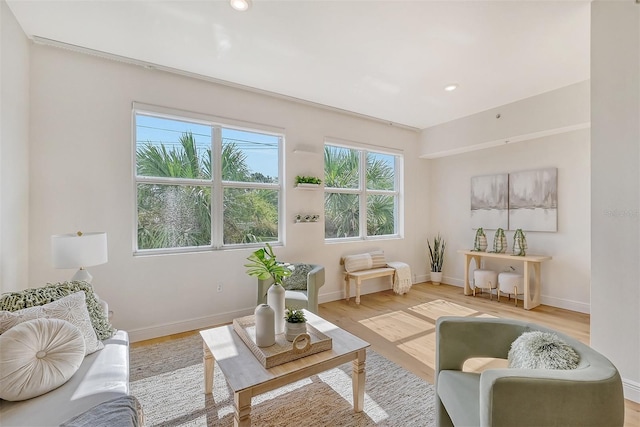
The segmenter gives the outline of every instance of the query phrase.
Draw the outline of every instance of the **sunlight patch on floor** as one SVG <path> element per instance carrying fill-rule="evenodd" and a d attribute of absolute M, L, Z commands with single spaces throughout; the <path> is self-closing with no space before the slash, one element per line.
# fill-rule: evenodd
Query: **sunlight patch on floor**
<path fill-rule="evenodd" d="M 435 330 L 434 324 L 405 312 L 399 311 L 388 313 L 362 320 L 359 323 L 391 342 L 396 342 L 416 335 Z"/>
<path fill-rule="evenodd" d="M 398 345 L 397 348 L 419 361 L 421 363 L 435 370 L 435 352 L 436 342 L 435 329 L 433 331 L 411 340 L 408 340 Z"/>
<path fill-rule="evenodd" d="M 465 307 L 449 301 L 441 300 L 435 300 L 430 302 L 425 303 L 415 306 L 408 309 L 435 321 L 442 316 L 471 316 L 479 313 L 478 311 Z"/>

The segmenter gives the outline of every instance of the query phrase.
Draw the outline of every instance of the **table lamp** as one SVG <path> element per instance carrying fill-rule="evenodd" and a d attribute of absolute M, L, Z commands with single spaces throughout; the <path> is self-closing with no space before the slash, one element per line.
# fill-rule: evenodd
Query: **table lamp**
<path fill-rule="evenodd" d="M 107 237 L 105 232 L 92 232 L 86 233 L 78 232 L 73 234 L 63 234 L 51 236 L 51 242 L 53 266 L 60 269 L 69 268 L 80 268 L 71 279 L 73 281 L 80 281 L 91 282 L 92 278 L 91 274 L 84 268 L 105 263 L 108 261 L 107 246 Z"/>

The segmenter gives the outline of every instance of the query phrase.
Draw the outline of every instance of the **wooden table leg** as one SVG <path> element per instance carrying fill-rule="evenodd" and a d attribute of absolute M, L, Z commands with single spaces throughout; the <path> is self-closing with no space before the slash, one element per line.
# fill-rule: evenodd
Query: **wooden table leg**
<path fill-rule="evenodd" d="M 213 379 L 214 359 L 212 354 L 206 343 L 203 340 L 203 353 L 204 375 L 204 389 L 205 394 L 211 394 L 213 387 Z"/>
<path fill-rule="evenodd" d="M 345 291 L 346 301 L 348 302 L 350 298 L 350 279 L 348 274 L 345 274 L 345 280 L 344 278 L 345 284 Z"/>
<path fill-rule="evenodd" d="M 353 368 L 352 379 L 354 412 L 362 412 L 364 405 L 365 377 L 366 350 L 364 349 L 357 352 L 357 357 L 353 361 Z"/>
<path fill-rule="evenodd" d="M 464 295 L 471 295 L 472 293 L 471 289 L 469 285 L 469 267 L 471 259 L 471 256 L 465 254 L 464 275 Z"/>
<path fill-rule="evenodd" d="M 465 270 L 464 275 L 465 279 L 464 284 L 464 295 L 474 295 L 474 290 L 473 292 L 469 284 L 470 280 L 470 262 L 475 260 L 476 268 L 480 268 L 481 256 L 475 255 L 465 254 Z"/>
<path fill-rule="evenodd" d="M 532 309 L 540 305 L 541 284 L 540 275 L 540 263 L 525 261 L 524 264 L 524 272 L 523 276 L 524 284 L 524 308 L 528 310 Z M 535 290 L 531 291 L 530 281 L 531 269 L 530 267 L 533 267 L 535 278 Z"/>
<path fill-rule="evenodd" d="M 250 416 L 251 412 L 251 393 L 248 391 L 242 391 L 234 393 L 234 402 L 235 406 L 234 417 L 234 427 L 246 427 L 251 426 L 251 420 Z"/>

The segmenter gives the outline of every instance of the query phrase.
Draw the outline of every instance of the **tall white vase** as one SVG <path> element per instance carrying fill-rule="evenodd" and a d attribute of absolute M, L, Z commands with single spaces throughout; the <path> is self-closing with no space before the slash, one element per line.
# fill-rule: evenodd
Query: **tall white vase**
<path fill-rule="evenodd" d="M 259 304 L 255 310 L 255 325 L 256 345 L 259 347 L 267 347 L 275 344 L 275 319 L 274 310 L 267 304 Z"/>
<path fill-rule="evenodd" d="M 275 322 L 275 334 L 280 334 L 284 333 L 284 327 L 285 319 L 284 321 L 285 311 L 285 290 L 282 285 L 273 283 L 268 290 L 267 295 L 267 304 L 274 310 Z"/>

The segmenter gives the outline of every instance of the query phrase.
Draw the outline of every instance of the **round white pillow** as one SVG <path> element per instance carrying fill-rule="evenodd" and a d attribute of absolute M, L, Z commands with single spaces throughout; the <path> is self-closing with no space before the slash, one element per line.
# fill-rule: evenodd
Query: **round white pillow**
<path fill-rule="evenodd" d="M 19 324 L 0 335 L 0 398 L 9 401 L 16 401 L 25 400 L 48 392 L 62 385 L 77 371 L 85 356 L 85 343 L 81 331 L 75 326 L 65 320 L 40 318 Z"/>

